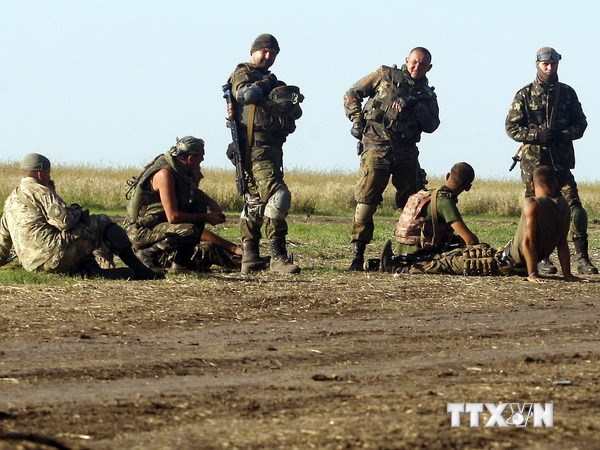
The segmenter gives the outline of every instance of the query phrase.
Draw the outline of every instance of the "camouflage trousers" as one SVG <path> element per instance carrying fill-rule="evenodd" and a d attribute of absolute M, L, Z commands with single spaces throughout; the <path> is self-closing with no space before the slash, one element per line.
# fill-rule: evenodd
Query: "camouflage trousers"
<path fill-rule="evenodd" d="M 368 243 L 372 240 L 374 231 L 373 216 L 376 208 L 383 200 L 383 194 L 390 180 L 396 191 L 395 202 L 397 208 L 403 208 L 409 196 L 416 192 L 424 186 L 421 168 L 418 159 L 419 152 L 415 144 L 409 147 L 395 148 L 390 145 L 378 145 L 371 143 L 365 143 L 361 159 L 357 183 L 355 190 L 355 199 L 357 203 L 371 206 L 366 215 L 359 220 L 355 216 L 352 232 L 352 241 L 357 241 Z"/>
<path fill-rule="evenodd" d="M 61 244 L 62 250 L 59 254 L 52 256 L 41 268 L 43 271 L 51 273 L 74 273 L 80 270 L 84 261 L 96 252 L 101 254 L 112 262 L 112 253 L 109 251 L 104 242 L 104 231 L 108 225 L 114 223 L 109 217 L 103 214 L 97 215 L 90 215 L 87 220 L 81 222 L 71 229 L 63 233 L 63 239 Z"/>
<path fill-rule="evenodd" d="M 195 246 L 199 243 L 204 227 L 189 223 L 173 224 L 166 222 L 162 222 L 151 228 L 142 227 L 136 224 L 130 224 L 126 226 L 126 230 L 135 250 L 148 248 L 155 245 L 160 248 L 162 255 L 157 255 L 158 259 L 164 260 L 168 259 L 171 255 L 178 251 L 185 258 L 183 255 L 188 255 L 190 260 L 195 250 Z"/>
<path fill-rule="evenodd" d="M 499 275 L 508 275 L 514 272 L 513 264 L 503 253 L 499 253 L 488 245 L 483 243 L 471 246 L 461 247 L 445 252 L 431 255 L 431 259 L 426 261 L 416 261 L 412 263 L 408 269 L 408 273 L 413 274 L 442 274 L 480 276 Z"/>
<path fill-rule="evenodd" d="M 261 229 L 264 224 L 266 237 L 270 239 L 276 237 L 285 237 L 288 232 L 288 227 L 285 219 L 275 219 L 265 216 L 265 208 L 271 197 L 278 191 L 288 189 L 283 178 L 283 152 L 281 147 L 273 146 L 257 146 L 252 148 L 251 157 L 251 165 L 252 179 L 248 186 L 249 192 L 245 197 L 244 209 L 240 218 L 240 233 L 242 241 L 255 240 L 260 240 L 262 236 Z"/>
<path fill-rule="evenodd" d="M 588 216 L 586 211 L 583 207 L 579 196 L 577 184 L 571 171 L 567 170 L 557 170 L 558 186 L 562 195 L 570 206 L 571 216 L 570 235 L 573 240 L 587 239 L 588 220 Z M 521 176 L 525 191 L 525 197 L 534 196 L 533 190 L 530 186 L 533 179 L 533 171 L 541 164 L 537 161 L 524 158 L 521 162 Z"/>

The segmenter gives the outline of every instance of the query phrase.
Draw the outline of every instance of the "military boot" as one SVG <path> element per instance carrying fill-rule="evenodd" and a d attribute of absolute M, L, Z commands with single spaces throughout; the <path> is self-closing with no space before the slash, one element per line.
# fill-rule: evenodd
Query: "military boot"
<path fill-rule="evenodd" d="M 588 249 L 588 239 L 574 239 L 573 241 L 575 249 L 575 260 L 577 263 L 578 272 L 585 275 L 598 274 L 598 270 L 591 262 L 589 258 Z"/>
<path fill-rule="evenodd" d="M 243 252 L 240 271 L 242 274 L 246 274 L 257 271 L 264 270 L 265 266 L 264 261 L 260 258 L 259 249 L 259 244 L 258 240 L 251 239 L 243 242 L 242 247 Z"/>
<path fill-rule="evenodd" d="M 393 259 L 394 255 L 393 253 L 392 244 L 391 240 L 387 240 L 383 248 L 380 259 L 379 270 L 382 272 L 394 273 L 395 265 Z"/>
<path fill-rule="evenodd" d="M 366 247 L 366 243 L 359 241 L 352 241 L 353 249 L 353 258 L 350 265 L 348 270 L 353 271 L 364 271 L 364 254 Z"/>
<path fill-rule="evenodd" d="M 290 274 L 295 274 L 300 273 L 301 269 L 298 265 L 294 264 L 288 256 L 286 248 L 286 242 L 284 237 L 276 237 L 271 240 L 271 253 L 270 270 L 276 272 Z"/>
<path fill-rule="evenodd" d="M 164 279 L 164 274 L 153 270 L 149 268 L 134 254 L 133 250 L 130 248 L 120 249 L 115 253 L 134 273 L 133 279 L 140 280 L 147 280 Z"/>
<path fill-rule="evenodd" d="M 543 258 L 537 265 L 537 269 L 539 274 L 544 275 L 550 275 L 555 274 L 557 273 L 557 269 L 556 267 L 549 258 Z"/>

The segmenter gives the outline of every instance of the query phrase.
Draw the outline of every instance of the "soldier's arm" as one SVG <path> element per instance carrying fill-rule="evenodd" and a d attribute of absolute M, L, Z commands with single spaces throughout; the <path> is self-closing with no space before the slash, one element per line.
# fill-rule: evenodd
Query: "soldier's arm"
<path fill-rule="evenodd" d="M 4 213 L 0 219 L 0 265 L 3 265 L 4 263 L 9 257 L 12 246 L 12 240 L 9 232 L 8 227 Z"/>
<path fill-rule="evenodd" d="M 277 79 L 273 73 L 267 73 L 261 78 L 252 80 L 248 69 L 243 65 L 241 68 L 235 71 L 231 78 L 232 88 L 233 94 L 238 102 L 242 104 L 259 104 L 272 90 L 277 84 Z"/>
<path fill-rule="evenodd" d="M 467 226 L 463 220 L 457 220 L 450 223 L 450 225 L 456 234 L 462 238 L 466 245 L 474 245 L 479 243 L 479 239 Z"/>
<path fill-rule="evenodd" d="M 505 130 L 508 136 L 517 142 L 530 143 L 536 142 L 539 126 L 536 124 L 529 124 L 526 112 L 526 103 L 523 92 L 519 91 L 516 95 L 509 109 L 509 111 L 505 121 Z"/>
<path fill-rule="evenodd" d="M 47 188 L 45 193 L 40 197 L 41 209 L 46 218 L 47 222 L 54 227 L 62 231 L 66 231 L 72 228 L 78 224 L 81 218 L 83 211 L 79 205 L 67 206 L 63 199 L 51 188 Z"/>
<path fill-rule="evenodd" d="M 183 223 L 191 223 L 201 225 L 208 223 L 212 225 L 223 223 L 225 220 L 222 214 L 218 214 L 213 212 L 207 213 L 193 213 L 184 211 L 180 209 L 177 201 L 175 180 L 169 169 L 160 169 L 152 178 L 152 188 L 159 193 L 161 203 L 163 207 L 168 222 L 172 224 Z"/>
<path fill-rule="evenodd" d="M 355 122 L 362 119 L 362 102 L 364 98 L 371 97 L 375 92 L 377 86 L 381 79 L 382 73 L 381 75 L 382 68 L 379 69 L 364 77 L 350 87 L 346 92 L 343 99 L 345 114 L 352 122 Z"/>
<path fill-rule="evenodd" d="M 414 113 L 420 125 L 422 131 L 426 133 L 432 133 L 440 126 L 439 112 L 439 108 L 436 95 L 432 91 L 430 99 L 420 99 L 414 108 Z"/>
<path fill-rule="evenodd" d="M 575 92 L 571 87 L 570 90 L 571 106 L 570 111 L 569 126 L 563 130 L 558 130 L 561 134 L 562 139 L 566 141 L 580 139 L 583 135 L 588 125 L 587 120 L 577 96 Z"/>
<path fill-rule="evenodd" d="M 527 281 L 539 283 L 546 281 L 539 278 L 537 268 L 538 258 L 536 246 L 536 232 L 539 224 L 537 215 L 538 203 L 532 198 L 529 197 L 524 200 L 523 213 L 525 220 L 525 229 L 522 244 L 522 251 L 526 263 L 528 275 Z"/>

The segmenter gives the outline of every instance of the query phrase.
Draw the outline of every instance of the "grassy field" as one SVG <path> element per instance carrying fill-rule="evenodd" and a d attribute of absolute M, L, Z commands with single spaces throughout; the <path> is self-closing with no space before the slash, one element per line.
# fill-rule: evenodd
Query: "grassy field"
<path fill-rule="evenodd" d="M 141 168 L 124 167 L 120 168 L 103 168 L 88 166 L 55 166 L 53 170 L 53 176 L 60 194 L 68 202 L 74 202 L 85 206 L 93 212 L 102 212 L 122 217 L 126 208 L 127 201 L 124 195 L 127 180 L 139 174 Z M 290 171 L 284 175 L 293 195 L 292 214 L 301 215 L 316 215 L 352 217 L 355 203 L 353 197 L 356 174 L 340 172 Z M 519 182 L 485 179 L 476 179 L 472 190 L 461 195 L 460 200 L 460 211 L 466 215 L 480 215 L 514 217 L 519 215 L 522 198 L 522 188 Z M 214 169 L 203 169 L 205 177 L 200 187 L 221 204 L 224 210 L 234 213 L 241 210 L 242 201 L 235 191 L 234 170 Z M 4 199 L 17 184 L 20 176 L 17 163 L 0 163 L 0 199 Z M 583 203 L 591 217 L 597 217 L 600 213 L 600 184 L 579 184 Z M 395 217 L 397 213 L 393 201 L 392 188 L 389 186 L 378 214 L 385 216 Z M 441 178 L 432 178 L 428 185 L 435 188 L 443 183 Z"/>
<path fill-rule="evenodd" d="M 286 173 L 286 179 L 293 193 L 293 207 L 289 220 L 289 250 L 297 255 L 303 267 L 335 272 L 343 271 L 348 264 L 350 252 L 349 238 L 354 206 L 353 194 L 355 174 L 295 171 Z M 522 194 L 521 186 L 513 181 L 477 180 L 472 190 L 461 195 L 459 206 L 468 224 L 481 240 L 495 246 L 503 245 L 513 236 L 517 224 Z M 57 166 L 52 172 L 59 191 L 66 201 L 79 203 L 96 213 L 106 213 L 114 217 L 125 216 L 126 200 L 124 196 L 126 181 L 137 173 L 140 169 L 128 168 L 108 168 Z M 213 228 L 217 233 L 234 241 L 239 241 L 237 218 L 242 205 L 240 198 L 235 191 L 234 171 L 207 169 L 201 187 L 221 204 L 228 213 L 228 222 Z M 367 257 L 377 257 L 384 242 L 392 236 L 397 216 L 393 203 L 393 193 L 389 189 L 385 196 L 385 202 L 375 216 L 376 226 L 374 241 L 367 249 Z M 581 193 L 584 203 L 590 215 L 590 251 L 592 258 L 597 258 L 600 236 L 596 231 L 600 206 L 600 184 L 581 184 Z M 4 199 L 20 180 L 17 164 L 2 164 L 0 168 L 0 197 Z M 0 282 L 23 283 L 46 283 L 49 279 L 45 274 L 29 274 L 18 271 L 1 271 Z M 441 185 L 442 179 L 431 179 L 429 186 Z"/>

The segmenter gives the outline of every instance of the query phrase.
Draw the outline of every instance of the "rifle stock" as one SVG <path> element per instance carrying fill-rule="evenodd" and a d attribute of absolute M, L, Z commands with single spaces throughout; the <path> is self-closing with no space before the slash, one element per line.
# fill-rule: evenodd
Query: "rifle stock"
<path fill-rule="evenodd" d="M 244 196 L 248 191 L 248 185 L 245 167 L 246 167 L 245 154 L 245 150 L 239 134 L 239 124 L 237 123 L 235 111 L 236 104 L 231 90 L 232 86 L 230 83 L 223 86 L 223 96 L 226 100 L 228 113 L 226 126 L 231 130 L 233 153 L 233 161 L 236 171 L 236 185 L 237 191 L 240 196 Z"/>

